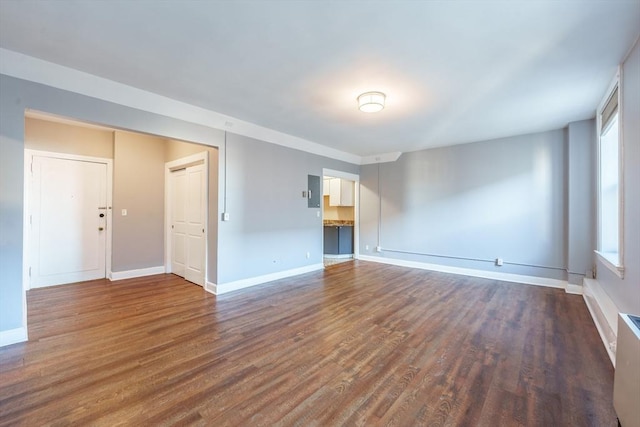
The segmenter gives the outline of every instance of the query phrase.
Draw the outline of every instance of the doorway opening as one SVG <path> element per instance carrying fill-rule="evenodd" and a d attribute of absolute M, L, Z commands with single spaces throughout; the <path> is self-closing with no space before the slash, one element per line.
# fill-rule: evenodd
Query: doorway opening
<path fill-rule="evenodd" d="M 216 256 L 217 228 L 218 147 L 97 125 L 30 110 L 25 112 L 25 153 L 23 287 L 25 292 L 32 287 L 50 286 L 103 278 L 117 280 L 171 272 L 166 266 L 165 247 L 170 241 L 166 236 L 165 202 L 166 196 L 165 169 L 166 163 L 204 153 L 199 172 L 206 178 L 199 180 L 197 200 L 205 214 L 200 214 L 198 245 L 203 245 L 200 254 L 189 258 L 193 267 L 198 266 L 198 278 L 192 281 L 202 285 L 206 282 L 207 264 Z M 76 208 L 67 199 L 91 204 L 90 214 L 82 218 Z M 31 175 L 32 163 L 40 188 L 34 187 Z"/>
<path fill-rule="evenodd" d="M 208 153 L 206 151 L 165 163 L 165 272 L 178 275 L 193 283 L 204 286 L 206 278 L 208 207 Z"/>
<path fill-rule="evenodd" d="M 358 243 L 358 224 L 359 176 L 354 174 L 328 169 L 323 169 L 323 195 L 322 199 L 323 225 L 323 259 L 325 267 L 336 264 L 353 260 L 359 256 Z"/>

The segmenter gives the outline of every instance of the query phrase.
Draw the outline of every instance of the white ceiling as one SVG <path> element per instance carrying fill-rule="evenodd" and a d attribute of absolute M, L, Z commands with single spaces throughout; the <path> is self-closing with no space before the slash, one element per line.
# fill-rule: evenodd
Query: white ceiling
<path fill-rule="evenodd" d="M 463 143 L 565 127 L 568 122 L 591 118 L 618 65 L 640 33 L 640 0 L 394 1 L 184 1 L 170 0 L 52 1 L 0 0 L 0 47 L 80 70 L 361 156 Z M 357 110 L 356 96 L 370 89 L 387 93 L 387 108 L 378 114 L 365 114 Z"/>

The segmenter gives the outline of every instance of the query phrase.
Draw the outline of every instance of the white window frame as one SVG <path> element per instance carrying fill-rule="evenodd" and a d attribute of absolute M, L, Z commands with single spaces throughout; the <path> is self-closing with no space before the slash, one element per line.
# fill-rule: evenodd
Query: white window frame
<path fill-rule="evenodd" d="M 595 252 L 598 258 L 602 264 L 622 279 L 624 278 L 624 185 L 623 156 L 624 149 L 623 126 L 623 106 L 622 75 L 620 67 L 619 67 L 613 80 L 609 86 L 605 95 L 598 107 L 596 116 L 597 122 L 597 235 L 597 248 Z M 618 90 L 618 189 L 618 257 L 617 262 L 605 253 L 600 251 L 602 242 L 601 211 L 601 146 L 602 124 L 602 112 L 611 96 L 617 88 Z"/>

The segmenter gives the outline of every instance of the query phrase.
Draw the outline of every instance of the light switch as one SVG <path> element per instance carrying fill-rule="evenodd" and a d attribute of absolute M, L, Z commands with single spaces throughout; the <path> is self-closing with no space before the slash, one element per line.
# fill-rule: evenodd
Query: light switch
<path fill-rule="evenodd" d="M 127 216 L 127 209 L 122 209 L 121 214 L 123 216 Z"/>

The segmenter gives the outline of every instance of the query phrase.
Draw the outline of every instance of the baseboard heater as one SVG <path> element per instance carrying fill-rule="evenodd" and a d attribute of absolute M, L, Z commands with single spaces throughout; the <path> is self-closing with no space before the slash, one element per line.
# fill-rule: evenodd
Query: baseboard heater
<path fill-rule="evenodd" d="M 616 363 L 615 368 L 613 401 L 619 424 L 623 427 L 640 427 L 640 317 L 621 313 L 618 318 L 618 329 L 616 351 Z"/>

